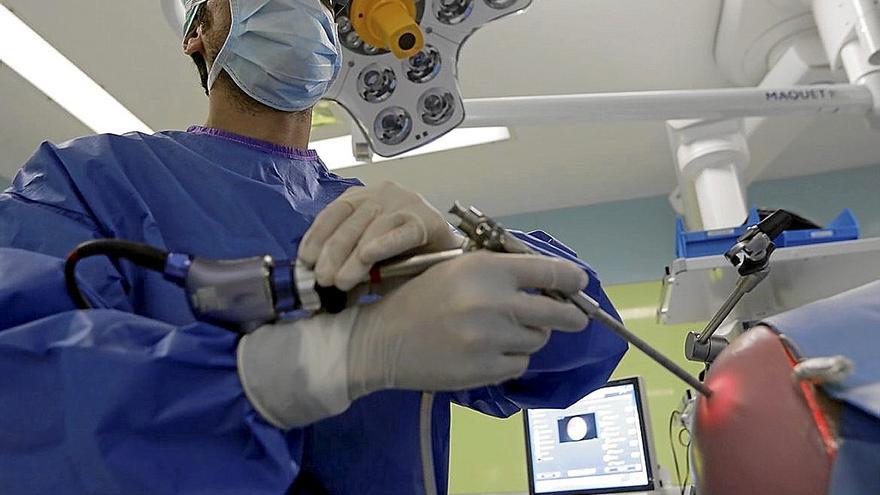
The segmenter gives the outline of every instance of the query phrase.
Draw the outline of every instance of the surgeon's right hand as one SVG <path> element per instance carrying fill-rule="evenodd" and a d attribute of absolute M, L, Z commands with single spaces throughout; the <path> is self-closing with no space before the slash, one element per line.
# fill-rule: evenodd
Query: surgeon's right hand
<path fill-rule="evenodd" d="M 521 376 L 527 369 L 530 355 L 542 348 L 548 341 L 550 330 L 579 331 L 588 325 L 587 317 L 572 304 L 558 301 L 542 295 L 525 293 L 524 289 L 546 289 L 571 294 L 587 287 L 588 275 L 573 264 L 562 260 L 539 256 L 474 252 L 436 266 L 405 284 L 376 304 L 361 308 L 353 327 L 348 353 L 348 389 L 351 400 L 380 389 L 403 389 L 433 391 L 460 390 L 498 383 Z"/>

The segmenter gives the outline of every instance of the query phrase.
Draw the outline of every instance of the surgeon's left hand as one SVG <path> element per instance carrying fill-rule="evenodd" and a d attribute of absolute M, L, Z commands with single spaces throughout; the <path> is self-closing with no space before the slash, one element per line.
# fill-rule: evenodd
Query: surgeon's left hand
<path fill-rule="evenodd" d="M 384 182 L 375 186 L 350 188 L 321 212 L 302 240 L 298 255 L 299 260 L 314 268 L 317 284 L 326 287 L 335 286 L 345 292 L 367 279 L 370 268 L 376 263 L 405 253 L 430 252 L 456 248 L 462 246 L 463 238 L 454 232 L 441 213 L 431 205 L 420 195 L 392 182 Z"/>

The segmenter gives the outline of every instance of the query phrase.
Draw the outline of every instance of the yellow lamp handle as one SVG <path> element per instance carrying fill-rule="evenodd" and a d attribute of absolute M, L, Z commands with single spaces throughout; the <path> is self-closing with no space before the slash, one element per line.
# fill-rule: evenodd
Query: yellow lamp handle
<path fill-rule="evenodd" d="M 352 26 L 360 38 L 369 44 L 378 48 L 390 50 L 398 59 L 405 59 L 411 57 L 423 49 L 424 45 L 424 36 L 416 20 L 417 13 L 414 0 L 353 0 L 350 11 Z"/>

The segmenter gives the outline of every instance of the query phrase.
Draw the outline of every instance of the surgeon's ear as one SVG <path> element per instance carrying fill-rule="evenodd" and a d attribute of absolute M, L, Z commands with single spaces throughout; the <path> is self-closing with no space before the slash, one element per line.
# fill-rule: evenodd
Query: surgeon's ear
<path fill-rule="evenodd" d="M 185 54 L 190 55 L 198 53 L 204 53 L 204 44 L 203 39 L 202 26 L 198 25 L 183 41 L 183 50 Z"/>

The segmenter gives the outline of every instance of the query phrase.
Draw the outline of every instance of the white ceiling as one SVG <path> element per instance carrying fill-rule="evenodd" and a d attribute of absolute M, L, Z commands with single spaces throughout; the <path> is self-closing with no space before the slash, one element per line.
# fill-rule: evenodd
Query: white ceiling
<path fill-rule="evenodd" d="M 501 96 L 656 89 L 710 88 L 728 86 L 713 63 L 713 42 L 721 0 L 537 0 L 526 14 L 502 20 L 476 33 L 464 48 L 460 67 L 461 85 L 466 97 Z M 515 213 L 670 193 L 676 182 L 663 124 L 646 122 L 601 125 L 525 127 L 513 128 L 513 141 L 348 169 L 341 172 L 370 181 L 393 179 L 415 188 L 441 207 L 456 199 L 474 203 L 493 214 Z M 158 0 L 91 0 L 83 3 L 64 0 L 0 0 L 153 129 L 179 129 L 202 120 L 207 105 L 190 60 L 180 53 L 178 37 L 165 22 Z M 90 131 L 6 67 L 0 68 L 0 175 L 10 176 L 42 140 L 62 141 Z M 880 141 L 857 117 L 829 117 L 814 125 L 769 168 L 761 178 L 779 178 L 880 163 Z M 347 133 L 347 124 L 315 131 L 315 139 Z"/>

